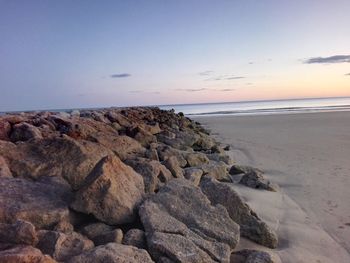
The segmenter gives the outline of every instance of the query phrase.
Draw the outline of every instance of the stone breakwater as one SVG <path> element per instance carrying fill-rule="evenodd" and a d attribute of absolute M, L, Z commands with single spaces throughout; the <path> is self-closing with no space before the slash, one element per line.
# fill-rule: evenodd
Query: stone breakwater
<path fill-rule="evenodd" d="M 74 111 L 70 113 L 37 112 L 33 113 L 7 114 L 0 117 L 0 262 L 24 262 L 28 263 L 59 262 L 81 263 L 88 262 L 275 262 L 275 257 L 266 252 L 246 249 L 236 250 L 241 236 L 269 248 L 277 248 L 278 236 L 243 200 L 234 189 L 239 184 L 254 188 L 258 191 L 276 191 L 277 187 L 265 179 L 259 170 L 234 164 L 226 152 L 230 147 L 216 142 L 200 124 L 172 111 L 140 107 L 134 108 Z"/>

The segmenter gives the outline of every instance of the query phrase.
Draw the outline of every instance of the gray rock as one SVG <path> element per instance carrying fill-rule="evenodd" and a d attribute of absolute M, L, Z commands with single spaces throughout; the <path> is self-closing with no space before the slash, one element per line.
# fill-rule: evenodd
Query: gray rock
<path fill-rule="evenodd" d="M 145 193 L 153 193 L 159 189 L 159 187 L 173 178 L 172 173 L 163 165 L 158 161 L 150 160 L 143 158 L 134 158 L 136 159 L 126 160 L 125 163 L 130 166 L 138 173 L 143 177 L 145 188 Z"/>
<path fill-rule="evenodd" d="M 260 244 L 272 248 L 277 248 L 278 239 L 276 233 L 264 222 L 259 218 L 241 198 L 233 188 L 233 185 L 229 183 L 222 183 L 208 176 L 204 176 L 200 182 L 200 186 L 204 194 L 208 197 L 212 204 L 216 205 L 217 204 L 223 205 L 227 210 L 231 218 L 240 225 L 241 235 Z"/>
<path fill-rule="evenodd" d="M 254 169 L 249 172 L 244 174 L 239 182 L 239 183 L 247 186 L 251 188 L 260 189 L 262 189 L 275 192 L 277 191 L 278 187 L 277 185 L 272 183 L 268 180 L 263 177 L 262 173 Z"/>
<path fill-rule="evenodd" d="M 160 161 L 164 161 L 168 159 L 173 156 L 176 157 L 180 167 L 184 168 L 187 164 L 187 162 L 185 158 L 184 159 L 184 154 L 186 154 L 186 152 L 181 151 L 177 149 L 173 148 L 169 146 L 159 144 L 157 147 L 157 150 Z"/>
<path fill-rule="evenodd" d="M 205 154 L 201 153 L 189 153 L 185 155 L 185 158 L 187 162 L 188 166 L 194 167 L 209 163 L 209 159 L 208 158 Z"/>
<path fill-rule="evenodd" d="M 177 158 L 175 156 L 171 156 L 163 162 L 164 166 L 169 169 L 172 174 L 175 178 L 184 178 L 184 173 L 179 163 Z"/>
<path fill-rule="evenodd" d="M 5 223 L 14 223 L 18 218 L 32 223 L 38 228 L 50 228 L 65 218 L 67 218 L 69 214 L 68 205 L 70 201 L 71 192 L 54 184 L 47 184 L 38 182 L 34 182 L 19 178 L 8 178 L 0 177 L 0 222 Z"/>
<path fill-rule="evenodd" d="M 231 262 L 235 262 L 240 263 L 238 262 L 247 263 L 276 263 L 280 261 L 276 260 L 275 261 L 275 256 L 273 256 L 269 253 L 264 251 L 253 250 L 249 249 L 242 249 L 244 250 L 237 251 L 232 254 L 231 258 Z M 237 261 L 239 257 L 241 261 Z"/>
<path fill-rule="evenodd" d="M 93 240 L 95 237 L 103 234 L 114 230 L 115 228 L 115 227 L 99 222 L 98 223 L 94 223 L 83 226 L 79 231 L 84 235 L 88 237 L 89 239 Z"/>
<path fill-rule="evenodd" d="M 38 241 L 34 225 L 33 225 L 29 222 L 21 220 L 17 220 L 14 224 L 10 224 L 0 223 L 0 243 L 7 243 L 22 244 L 31 245 L 35 246 Z"/>
<path fill-rule="evenodd" d="M 95 167 L 86 179 L 83 186 L 76 192 L 74 201 L 72 202 L 71 207 L 76 211 L 88 214 L 92 214 L 101 221 L 111 225 L 118 224 L 130 223 L 134 221 L 136 214 L 136 209 L 143 199 L 144 189 L 144 185 L 142 177 L 138 174 L 130 167 L 121 162 L 119 158 L 115 156 L 110 156 L 102 159 Z"/>
<path fill-rule="evenodd" d="M 5 159 L 1 156 L 0 157 L 0 177 L 13 177 L 11 172 Z"/>
<path fill-rule="evenodd" d="M 146 249 L 147 247 L 145 232 L 139 229 L 131 229 L 125 233 L 122 243 L 125 245 L 128 245 L 138 247 L 136 248 Z"/>
<path fill-rule="evenodd" d="M 212 206 L 206 196 L 202 193 L 200 189 L 188 183 L 185 179 L 174 179 L 165 186 L 161 188 L 157 194 L 153 195 L 141 205 L 139 212 L 141 219 L 146 231 L 147 243 L 151 254 L 156 260 L 164 257 L 177 262 L 229 262 L 230 251 L 235 247 L 239 239 L 239 226 L 231 220 L 226 210 L 221 206 Z"/>
<path fill-rule="evenodd" d="M 203 174 L 206 175 L 207 175 L 220 181 L 230 181 L 229 176 L 227 170 L 227 166 L 224 164 L 226 163 L 220 162 L 211 161 L 209 163 L 198 167 L 199 168 L 203 170 Z"/>
<path fill-rule="evenodd" d="M 41 133 L 39 129 L 36 127 L 28 123 L 24 122 L 23 123 L 15 124 L 12 129 L 12 132 L 10 136 L 10 139 L 15 142 L 20 141 L 26 141 L 32 139 L 41 139 L 43 138 Z"/>
<path fill-rule="evenodd" d="M 99 246 L 95 248 L 85 252 L 73 258 L 68 261 L 70 263 L 130 263 L 151 263 L 153 262 L 146 250 L 135 248 L 137 247 L 130 246 L 114 243 L 110 243 L 105 245 Z"/>
<path fill-rule="evenodd" d="M 65 261 L 74 256 L 81 254 L 83 251 L 88 250 L 94 247 L 94 245 L 92 241 L 79 234 L 75 232 L 68 234 L 52 231 L 40 230 L 38 232 L 39 242 L 37 246 L 43 253 L 48 254 L 58 261 Z"/>
<path fill-rule="evenodd" d="M 189 167 L 184 169 L 184 177 L 189 180 L 196 186 L 198 186 L 200 181 L 203 174 L 203 170 L 202 170 L 198 168 L 193 167 Z"/>

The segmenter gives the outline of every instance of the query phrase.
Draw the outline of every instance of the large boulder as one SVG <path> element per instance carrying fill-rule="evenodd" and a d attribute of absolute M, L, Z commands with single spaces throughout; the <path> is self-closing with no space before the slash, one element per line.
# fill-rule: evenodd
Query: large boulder
<path fill-rule="evenodd" d="M 250 249 L 245 249 L 238 251 L 234 252 L 231 256 L 231 262 L 240 263 L 279 263 L 280 261 L 279 257 L 268 252 Z"/>
<path fill-rule="evenodd" d="M 31 245 L 35 246 L 38 241 L 34 225 L 28 222 L 22 220 L 18 220 L 13 224 L 0 223 L 0 243 L 5 243 L 22 244 Z"/>
<path fill-rule="evenodd" d="M 40 250 L 28 245 L 18 245 L 5 250 L 0 251 L 0 263 L 58 263 L 50 257 L 50 256 L 42 254 Z"/>
<path fill-rule="evenodd" d="M 81 233 L 83 234 L 93 241 L 96 246 L 105 244 L 111 242 L 121 243 L 123 238 L 123 233 L 121 229 L 116 229 L 115 227 L 102 223 L 98 222 L 100 223 L 94 223 L 86 225 L 80 229 Z"/>
<path fill-rule="evenodd" d="M 225 207 L 233 220 L 240 225 L 241 235 L 260 244 L 272 248 L 277 248 L 278 239 L 276 233 L 252 211 L 250 207 L 245 203 L 234 189 L 232 184 L 228 183 L 222 183 L 208 176 L 203 176 L 200 185 L 203 192 L 209 199 L 213 205 L 219 204 Z"/>
<path fill-rule="evenodd" d="M 239 226 L 231 220 L 227 212 L 222 206 L 212 206 L 207 198 L 198 187 L 188 183 L 186 179 L 174 179 L 160 189 L 158 193 L 152 196 L 142 204 L 139 210 L 140 217 L 146 232 L 147 244 L 151 255 L 157 260 L 164 258 L 177 262 L 229 262 L 231 250 L 237 245 L 239 238 Z"/>
<path fill-rule="evenodd" d="M 134 221 L 136 214 L 136 210 L 143 198 L 144 190 L 144 185 L 142 176 L 137 173 L 130 167 L 121 162 L 119 158 L 115 156 L 109 156 L 100 160 L 100 161 L 86 179 L 82 187 L 75 193 L 75 199 L 71 205 L 74 210 L 87 214 L 91 214 L 101 221 L 111 225 L 118 224 L 130 223 Z"/>
<path fill-rule="evenodd" d="M 171 156 L 163 162 L 164 166 L 168 169 L 169 169 L 173 176 L 177 178 L 184 178 L 184 173 L 176 156 Z"/>
<path fill-rule="evenodd" d="M 137 247 L 142 249 L 146 249 L 147 247 L 145 232 L 139 229 L 131 229 L 127 231 L 123 238 L 122 242 L 124 245 L 128 245 Z"/>
<path fill-rule="evenodd" d="M 145 193 L 153 193 L 159 189 L 163 184 L 167 182 L 173 178 L 172 173 L 163 165 L 159 162 L 154 160 L 150 160 L 143 158 L 137 158 L 135 159 L 126 160 L 125 163 L 130 166 L 138 173 L 143 177 L 145 188 Z"/>
<path fill-rule="evenodd" d="M 72 257 L 80 254 L 84 251 L 90 249 L 94 247 L 94 245 L 92 241 L 79 234 L 75 232 L 71 232 L 70 234 L 66 234 L 54 231 L 39 230 L 38 232 L 39 242 L 37 246 L 43 253 L 48 254 L 56 260 L 59 261 L 65 261 Z"/>
<path fill-rule="evenodd" d="M 209 159 L 208 158 L 205 154 L 201 153 L 189 153 L 185 155 L 186 160 L 188 164 L 188 166 L 194 167 L 209 163 Z"/>
<path fill-rule="evenodd" d="M 0 177 L 0 222 L 5 223 L 14 223 L 18 218 L 32 223 L 38 228 L 48 228 L 56 224 L 63 219 L 68 217 L 69 213 L 68 206 L 71 199 L 71 192 L 65 188 L 61 188 L 59 184 L 49 184 L 41 182 L 34 182 L 19 178 L 10 178 Z"/>
<path fill-rule="evenodd" d="M 202 165 L 197 168 L 199 168 L 203 170 L 203 174 L 206 175 L 207 175 L 220 181 L 230 181 L 227 170 L 227 166 L 222 162 L 210 161 L 209 163 L 205 164 Z"/>
<path fill-rule="evenodd" d="M 36 127 L 28 123 L 24 122 L 23 123 L 15 124 L 12 129 L 11 136 L 10 134 L 10 139 L 15 142 L 20 141 L 26 141 L 32 139 L 41 139 L 43 138 L 41 133 L 39 129 Z"/>
<path fill-rule="evenodd" d="M 122 263 L 153 263 L 153 261 L 149 255 L 146 250 L 135 248 L 137 247 L 130 246 L 114 243 L 108 243 L 110 244 L 103 245 L 87 251 L 79 255 L 74 257 L 67 262 L 72 263 Z"/>
<path fill-rule="evenodd" d="M 86 177 L 101 158 L 113 153 L 109 150 L 99 144 L 87 141 L 77 141 L 65 135 L 58 137 L 40 140 L 31 141 L 26 143 L 14 144 L 0 140 L 0 153 L 7 162 L 13 176 L 18 177 L 31 178 L 36 180 L 43 176 L 47 176 L 62 177 L 70 184 L 73 189 L 78 189 Z"/>

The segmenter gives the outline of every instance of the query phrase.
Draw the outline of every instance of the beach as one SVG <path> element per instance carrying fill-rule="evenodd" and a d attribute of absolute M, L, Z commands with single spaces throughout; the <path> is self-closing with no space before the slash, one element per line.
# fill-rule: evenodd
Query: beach
<path fill-rule="evenodd" d="M 281 114 L 253 116 L 229 116 L 191 117 L 208 128 L 217 140 L 231 146 L 230 154 L 237 163 L 252 166 L 260 169 L 265 172 L 265 177 L 280 186 L 280 190 L 276 192 L 256 191 L 243 186 L 237 188 L 239 192 L 247 202 L 272 228 L 276 229 L 280 241 L 276 250 L 283 262 L 350 262 L 350 208 L 349 204 L 350 196 L 350 112 L 336 112 L 328 113 Z"/>

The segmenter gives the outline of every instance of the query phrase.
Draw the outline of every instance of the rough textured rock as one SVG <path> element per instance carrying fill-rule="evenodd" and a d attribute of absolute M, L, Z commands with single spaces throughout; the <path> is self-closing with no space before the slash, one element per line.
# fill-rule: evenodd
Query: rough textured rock
<path fill-rule="evenodd" d="M 9 135 L 11 130 L 11 126 L 9 122 L 5 120 L 0 119 L 0 140 L 9 140 Z"/>
<path fill-rule="evenodd" d="M 226 167 L 225 163 L 221 162 L 210 161 L 209 163 L 198 167 L 199 168 L 203 170 L 203 174 L 206 175 L 207 175 L 220 181 L 230 181 L 230 179 L 228 177 L 227 167 Z"/>
<path fill-rule="evenodd" d="M 67 260 L 72 257 L 80 254 L 84 251 L 93 248 L 94 246 L 92 241 L 75 232 L 68 234 L 52 231 L 40 230 L 38 232 L 39 242 L 37 246 L 43 253 L 48 254 L 58 261 L 63 261 Z"/>
<path fill-rule="evenodd" d="M 276 263 L 280 261 L 275 257 L 277 256 L 273 256 L 269 253 L 264 251 L 253 250 L 249 249 L 244 249 L 233 253 L 231 257 L 231 262 L 240 263 Z"/>
<path fill-rule="evenodd" d="M 75 193 L 75 199 L 71 205 L 71 207 L 77 211 L 88 214 L 92 214 L 101 221 L 111 225 L 116 224 L 131 223 L 135 218 L 136 209 L 142 200 L 144 192 L 144 185 L 142 177 L 138 174 L 130 167 L 124 164 L 115 156 L 110 156 L 102 159 L 95 167 L 86 179 L 83 186 Z"/>
<path fill-rule="evenodd" d="M 106 244 L 112 242 L 121 244 L 123 239 L 123 233 L 121 229 L 116 229 L 109 231 L 96 236 L 93 239 L 93 241 L 96 246 Z"/>
<path fill-rule="evenodd" d="M 122 242 L 124 245 L 128 245 L 138 247 L 136 248 L 146 249 L 147 247 L 145 232 L 139 229 L 129 229 L 131 230 L 127 231 L 123 238 Z"/>
<path fill-rule="evenodd" d="M 9 143 L 0 143 L 0 155 L 3 155 L 8 164 L 13 176 L 18 177 L 30 178 L 37 179 L 43 176 L 49 176 L 62 177 L 71 185 L 73 189 L 78 189 L 92 169 L 101 158 L 113 153 L 104 147 L 95 143 L 84 141 L 79 142 L 65 135 L 58 137 L 37 141 L 33 141 L 17 145 Z"/>
<path fill-rule="evenodd" d="M 68 234 L 74 231 L 74 226 L 69 222 L 67 221 L 69 220 L 63 220 L 61 221 L 55 225 L 54 230 L 55 231 L 64 233 Z"/>
<path fill-rule="evenodd" d="M 240 167 L 240 169 L 243 169 L 244 173 L 239 182 L 239 183 L 247 186 L 251 188 L 268 190 L 269 191 L 277 191 L 278 187 L 277 185 L 272 183 L 268 180 L 263 177 L 263 172 L 257 169 L 249 167 Z M 233 169 L 231 168 L 230 172 Z"/>
<path fill-rule="evenodd" d="M 212 206 L 206 196 L 202 193 L 200 189 L 190 184 L 184 179 L 174 179 L 143 203 L 139 210 L 140 217 L 146 231 L 147 242 L 151 255 L 156 259 L 164 257 L 177 262 L 229 262 L 230 251 L 235 247 L 239 239 L 239 226 L 231 220 L 226 210 L 221 206 Z"/>
<path fill-rule="evenodd" d="M 163 165 L 160 162 L 143 158 L 135 158 L 137 159 L 126 160 L 125 163 L 130 166 L 138 173 L 142 175 L 145 187 L 145 193 L 153 193 L 159 189 L 159 187 L 173 178 L 172 173 Z"/>
<path fill-rule="evenodd" d="M 233 161 L 229 156 L 224 153 L 210 153 L 212 154 L 207 154 L 208 159 L 218 162 L 223 162 L 228 165 L 232 165 Z"/>
<path fill-rule="evenodd" d="M 32 139 L 42 139 L 42 135 L 39 129 L 36 127 L 28 123 L 22 122 L 24 123 L 15 124 L 12 129 L 11 136 L 10 134 L 10 139 L 15 142 L 20 141 L 26 141 Z"/>
<path fill-rule="evenodd" d="M 68 206 L 71 194 L 64 189 L 60 188 L 54 184 L 48 184 L 28 181 L 20 178 L 4 178 L 0 178 L 0 222 L 7 223 L 14 223 L 16 219 L 20 219 L 31 222 L 33 224 L 38 228 L 48 228 L 56 224 L 63 219 L 68 217 Z"/>
<path fill-rule="evenodd" d="M 209 163 L 209 159 L 208 158 L 205 154 L 201 153 L 189 153 L 185 156 L 188 166 L 194 167 Z"/>
<path fill-rule="evenodd" d="M 175 156 L 171 156 L 163 162 L 163 163 L 167 169 L 168 168 L 174 177 L 179 178 L 184 178 L 184 173 L 179 163 L 177 158 Z"/>
<path fill-rule="evenodd" d="M 137 247 L 130 246 L 114 243 L 110 243 L 105 245 L 97 247 L 91 250 L 85 252 L 69 260 L 69 263 L 129 263 L 151 263 L 153 262 L 146 250 L 135 248 Z"/>
<path fill-rule="evenodd" d="M 12 177 L 12 174 L 5 160 L 1 155 L 0 157 L 0 177 Z"/>
<path fill-rule="evenodd" d="M 277 248 L 278 239 L 276 233 L 264 222 L 259 218 L 241 198 L 233 188 L 232 184 L 219 182 L 208 176 L 204 176 L 200 182 L 200 186 L 204 194 L 208 197 L 212 204 L 216 205 L 217 204 L 223 205 L 227 210 L 231 218 L 240 225 L 241 235 L 260 244 L 272 248 Z"/>
<path fill-rule="evenodd" d="M 17 220 L 14 224 L 10 224 L 0 223 L 0 243 L 7 243 L 22 244 L 31 245 L 35 246 L 38 241 L 34 225 L 28 222 L 21 220 Z"/>
<path fill-rule="evenodd" d="M 177 149 L 175 149 L 169 146 L 163 145 L 161 145 L 161 144 L 157 146 L 158 155 L 160 160 L 163 161 L 164 161 L 170 158 L 171 157 L 176 157 L 180 167 L 184 168 L 187 164 L 187 162 L 183 155 L 185 153 Z"/>
<path fill-rule="evenodd" d="M 31 246 L 23 245 L 19 245 L 6 250 L 0 251 L 0 263 L 55 263 L 57 262 L 47 255 L 42 254 L 40 250 L 35 248 Z"/>
<path fill-rule="evenodd" d="M 184 174 L 185 178 L 191 181 L 194 185 L 198 186 L 200 181 L 203 174 L 203 170 L 199 169 L 200 168 L 189 167 L 184 169 Z"/>
<path fill-rule="evenodd" d="M 101 235 L 107 232 L 113 231 L 115 228 L 115 227 L 99 222 L 97 223 L 93 223 L 83 226 L 80 230 L 81 233 L 86 236 L 90 239 L 92 240 L 97 236 Z"/>

